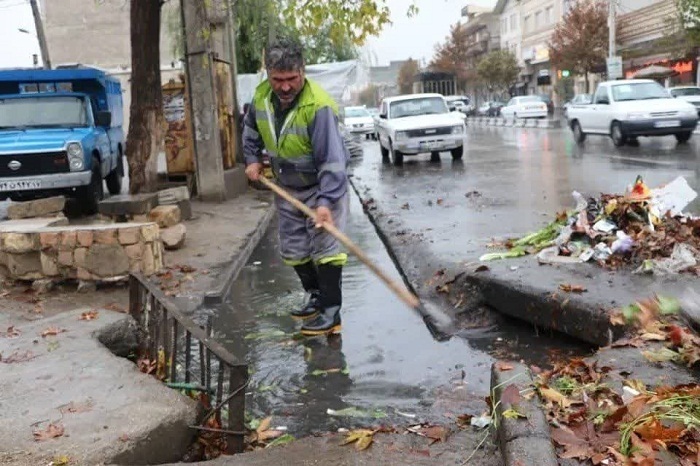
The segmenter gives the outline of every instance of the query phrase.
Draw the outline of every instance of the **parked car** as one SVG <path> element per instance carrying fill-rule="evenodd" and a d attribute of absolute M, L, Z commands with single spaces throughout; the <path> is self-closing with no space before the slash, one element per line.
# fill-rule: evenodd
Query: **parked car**
<path fill-rule="evenodd" d="M 564 117 L 568 119 L 568 109 L 573 105 L 581 105 L 590 104 L 593 98 L 592 94 L 577 94 L 569 101 L 564 104 L 563 109 Z"/>
<path fill-rule="evenodd" d="M 368 138 L 374 135 L 376 131 L 374 119 L 365 106 L 355 106 L 353 107 L 348 107 L 344 108 L 344 115 L 343 122 L 348 131 L 354 134 L 364 135 Z"/>
<path fill-rule="evenodd" d="M 84 213 L 95 214 L 104 194 L 104 179 L 111 194 L 120 194 L 124 172 L 124 144 L 122 92 L 119 80 L 99 69 L 77 66 L 50 70 L 24 69 L 11 69 L 0 71 L 0 201 L 9 198 L 16 200 L 49 196 L 60 194 L 76 198 Z"/>
<path fill-rule="evenodd" d="M 448 107 L 452 111 L 458 111 L 468 116 L 474 114 L 474 107 L 471 102 L 469 98 L 465 96 L 449 96 L 445 97 Z"/>
<path fill-rule="evenodd" d="M 340 131 L 345 145 L 351 158 L 359 157 L 363 155 L 364 151 L 362 143 L 362 135 L 350 131 L 342 121 L 339 125 Z"/>
<path fill-rule="evenodd" d="M 546 104 L 547 108 L 548 114 L 552 115 L 554 112 L 554 105 L 552 100 L 550 96 L 546 94 L 539 94 L 538 97 Z"/>
<path fill-rule="evenodd" d="M 539 96 L 518 96 L 513 98 L 504 106 L 500 110 L 501 116 L 508 118 L 546 118 L 548 113 L 547 106 Z"/>
<path fill-rule="evenodd" d="M 692 136 L 698 122 L 698 112 L 694 105 L 681 99 L 672 98 L 668 91 L 653 80 L 634 79 L 603 82 L 598 87 L 594 95 L 593 103 L 588 105 L 572 105 L 568 110 L 570 126 L 578 143 L 583 143 L 588 134 L 609 135 L 616 146 L 623 146 L 629 140 L 635 140 L 639 136 L 655 136 L 674 135 L 679 143 L 687 142 Z"/>
<path fill-rule="evenodd" d="M 695 106 L 698 110 L 700 116 L 700 87 L 694 86 L 680 86 L 678 87 L 670 88 L 669 91 L 672 97 L 687 101 Z"/>
<path fill-rule="evenodd" d="M 431 161 L 439 160 L 439 152 L 444 151 L 449 151 L 455 161 L 463 157 L 463 147 L 466 128 L 464 121 L 457 112 L 450 112 L 444 97 L 439 94 L 412 94 L 384 99 L 380 108 L 379 140 L 382 157 L 388 161 L 390 154 L 395 165 L 402 165 L 405 156 L 428 152 L 432 155 Z"/>
<path fill-rule="evenodd" d="M 477 114 L 481 116 L 499 116 L 501 108 L 505 105 L 503 102 L 495 101 L 489 101 L 481 105 L 477 111 Z"/>

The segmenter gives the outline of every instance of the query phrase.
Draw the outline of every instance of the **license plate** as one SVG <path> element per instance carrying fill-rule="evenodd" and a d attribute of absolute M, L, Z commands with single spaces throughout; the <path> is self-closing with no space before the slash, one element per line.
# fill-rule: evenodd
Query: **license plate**
<path fill-rule="evenodd" d="M 24 190 L 41 189 L 41 180 L 18 180 L 16 181 L 0 181 L 0 192 L 17 191 Z"/>
<path fill-rule="evenodd" d="M 436 149 L 440 147 L 440 143 L 438 142 L 423 142 L 425 143 L 421 143 L 421 147 L 426 150 L 432 150 Z"/>
<path fill-rule="evenodd" d="M 658 128 L 664 128 L 677 127 L 681 126 L 681 122 L 678 120 L 670 120 L 666 121 L 659 121 L 655 122 L 655 127 Z"/>

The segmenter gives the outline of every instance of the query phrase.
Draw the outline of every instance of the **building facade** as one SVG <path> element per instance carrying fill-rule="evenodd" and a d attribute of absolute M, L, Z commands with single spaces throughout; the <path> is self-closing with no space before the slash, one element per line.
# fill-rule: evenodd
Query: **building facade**
<path fill-rule="evenodd" d="M 550 96 L 556 105 L 559 99 L 554 91 L 557 78 L 556 71 L 551 65 L 549 55 L 549 42 L 556 26 L 563 17 L 564 5 L 563 0 L 521 0 L 522 58 L 525 65 L 521 74 L 521 81 L 525 90 L 524 94 L 544 94 Z"/>
<path fill-rule="evenodd" d="M 466 68 L 471 71 L 475 78 L 467 81 L 465 92 L 478 104 L 491 98 L 487 89 L 476 78 L 476 69 L 480 61 L 491 51 L 499 50 L 501 45 L 500 32 L 500 16 L 494 10 L 468 5 L 462 9 L 462 16 L 468 19 L 461 25 L 467 37 L 467 49 L 466 53 L 467 59 Z"/>
<path fill-rule="evenodd" d="M 509 50 L 516 58 L 521 69 L 525 67 L 522 55 L 521 3 L 520 0 L 499 0 L 494 9 L 494 13 L 500 16 L 500 48 L 503 50 Z M 514 86 L 510 93 L 513 95 L 524 94 L 525 83 L 520 80 Z"/>

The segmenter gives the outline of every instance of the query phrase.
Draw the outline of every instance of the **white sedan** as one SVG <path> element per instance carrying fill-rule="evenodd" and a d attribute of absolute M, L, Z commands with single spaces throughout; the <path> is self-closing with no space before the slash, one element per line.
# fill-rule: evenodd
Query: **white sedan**
<path fill-rule="evenodd" d="M 505 106 L 501 108 L 501 116 L 507 118 L 546 118 L 548 113 L 547 106 L 538 96 L 519 96 L 517 97 L 513 97 Z"/>

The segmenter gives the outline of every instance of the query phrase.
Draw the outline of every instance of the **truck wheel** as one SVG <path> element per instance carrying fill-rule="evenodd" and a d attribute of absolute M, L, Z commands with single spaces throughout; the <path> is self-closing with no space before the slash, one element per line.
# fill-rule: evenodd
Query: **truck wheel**
<path fill-rule="evenodd" d="M 451 150 L 452 159 L 455 160 L 460 160 L 463 158 L 464 150 L 464 145 L 459 147 Z"/>
<path fill-rule="evenodd" d="M 383 147 L 380 141 L 380 150 L 382 157 L 383 160 L 388 160 L 389 158 L 389 150 Z"/>
<path fill-rule="evenodd" d="M 431 152 L 431 156 L 430 161 L 433 162 L 439 162 L 441 161 L 440 156 L 440 154 L 441 153 L 433 151 L 435 152 Z"/>
<path fill-rule="evenodd" d="M 611 137 L 613 142 L 616 147 L 621 147 L 625 145 L 627 141 L 627 137 L 623 133 L 621 126 L 619 122 L 613 122 L 611 129 Z"/>
<path fill-rule="evenodd" d="M 104 196 L 104 190 L 100 164 L 96 156 L 92 158 L 92 172 L 91 181 L 89 185 L 79 188 L 77 197 L 82 211 L 87 215 L 95 215 L 98 211 L 98 205 Z"/>
<path fill-rule="evenodd" d="M 391 148 L 393 164 L 396 166 L 402 166 L 403 164 L 404 154 L 400 151 L 393 148 L 393 145 Z"/>
<path fill-rule="evenodd" d="M 106 182 L 108 190 L 111 195 L 117 195 L 121 193 L 122 183 L 124 170 L 123 167 L 123 158 L 120 150 L 118 156 L 118 161 L 117 165 L 113 171 L 109 173 L 106 178 Z"/>
<path fill-rule="evenodd" d="M 582 144 L 585 140 L 587 135 L 583 132 L 581 127 L 578 121 L 574 121 L 572 125 L 572 129 L 574 137 L 575 142 L 579 144 Z"/>
<path fill-rule="evenodd" d="M 688 142 L 692 136 L 693 132 L 682 132 L 684 133 L 679 133 L 675 134 L 678 143 L 681 144 Z"/>

